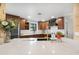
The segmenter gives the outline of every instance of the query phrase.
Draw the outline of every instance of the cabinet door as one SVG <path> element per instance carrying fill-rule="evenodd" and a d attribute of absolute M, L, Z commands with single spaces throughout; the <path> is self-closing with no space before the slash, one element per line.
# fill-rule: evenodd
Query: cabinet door
<path fill-rule="evenodd" d="M 25 29 L 25 20 L 20 20 L 20 29 L 23 30 Z"/>
<path fill-rule="evenodd" d="M 56 21 L 56 22 L 58 25 L 58 29 L 64 29 L 64 17 L 59 17 Z"/>
<path fill-rule="evenodd" d="M 49 25 L 48 27 L 48 22 L 38 22 L 38 28 L 39 30 L 43 30 L 48 29 Z"/>
<path fill-rule="evenodd" d="M 20 20 L 20 29 L 23 30 L 29 30 L 29 22 L 28 22 L 25 20 Z"/>

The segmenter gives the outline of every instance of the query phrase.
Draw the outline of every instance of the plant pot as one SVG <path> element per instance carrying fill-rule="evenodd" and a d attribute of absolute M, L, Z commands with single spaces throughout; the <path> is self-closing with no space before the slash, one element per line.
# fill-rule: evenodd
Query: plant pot
<path fill-rule="evenodd" d="M 61 39 L 63 37 L 60 35 L 56 35 L 57 40 L 58 39 Z"/>
<path fill-rule="evenodd" d="M 0 44 L 4 43 L 5 41 L 5 39 L 6 35 L 4 30 L 2 29 L 4 28 L 0 28 Z"/>
<path fill-rule="evenodd" d="M 5 42 L 6 43 L 8 43 L 9 42 L 11 37 L 11 33 L 7 31 L 6 33 Z"/>

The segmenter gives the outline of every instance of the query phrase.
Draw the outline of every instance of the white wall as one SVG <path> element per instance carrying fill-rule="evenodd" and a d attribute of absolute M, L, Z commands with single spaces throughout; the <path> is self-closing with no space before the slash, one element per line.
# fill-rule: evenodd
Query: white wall
<path fill-rule="evenodd" d="M 65 20 L 64 18 L 65 22 L 65 36 L 69 38 L 73 38 L 73 33 L 74 35 L 73 30 L 73 14 L 68 14 L 70 15 L 66 15 L 64 16 Z"/>

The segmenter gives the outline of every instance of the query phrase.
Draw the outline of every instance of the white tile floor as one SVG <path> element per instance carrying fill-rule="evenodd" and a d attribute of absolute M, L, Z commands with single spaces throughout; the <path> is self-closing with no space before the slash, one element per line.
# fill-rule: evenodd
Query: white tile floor
<path fill-rule="evenodd" d="M 64 55 L 64 54 L 68 55 L 75 54 L 79 54 L 79 41 L 75 40 L 73 40 L 65 38 L 61 39 L 63 40 L 62 44 L 61 42 L 57 42 L 53 41 L 55 42 L 51 41 L 34 41 L 35 39 L 34 37 L 34 40 L 23 38 L 25 39 L 21 39 L 19 38 L 17 39 L 12 40 L 8 43 L 7 43 L 0 45 L 0 54 L 2 55 L 6 54 L 4 55 Z"/>

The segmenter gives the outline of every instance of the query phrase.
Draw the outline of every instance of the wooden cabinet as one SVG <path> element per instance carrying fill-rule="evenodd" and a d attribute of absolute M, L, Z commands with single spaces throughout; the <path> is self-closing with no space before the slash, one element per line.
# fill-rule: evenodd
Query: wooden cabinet
<path fill-rule="evenodd" d="M 58 25 L 58 29 L 64 29 L 64 17 L 58 17 L 56 21 L 57 25 Z"/>
<path fill-rule="evenodd" d="M 39 21 L 38 24 L 38 28 L 39 30 L 43 30 L 48 29 L 49 25 L 48 27 L 48 22 L 47 21 L 45 22 Z"/>
<path fill-rule="evenodd" d="M 26 21 L 25 24 L 25 29 L 29 30 L 29 22 Z"/>
<path fill-rule="evenodd" d="M 20 21 L 20 29 L 23 30 L 29 30 L 29 22 L 26 21 L 28 20 L 22 19 Z"/>
<path fill-rule="evenodd" d="M 6 16 L 6 20 L 11 20 L 16 21 L 17 25 L 19 23 L 20 17 L 21 16 L 18 16 L 10 14 L 7 13 Z"/>

